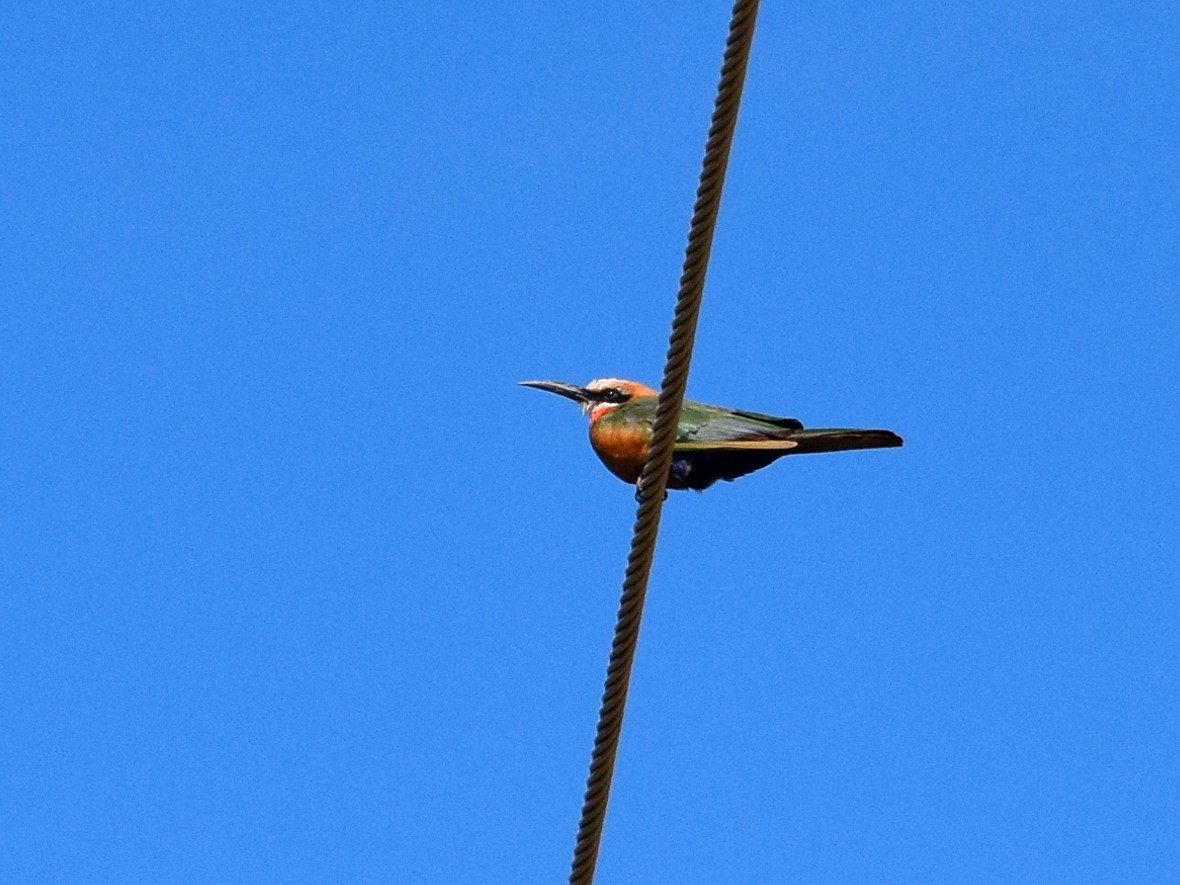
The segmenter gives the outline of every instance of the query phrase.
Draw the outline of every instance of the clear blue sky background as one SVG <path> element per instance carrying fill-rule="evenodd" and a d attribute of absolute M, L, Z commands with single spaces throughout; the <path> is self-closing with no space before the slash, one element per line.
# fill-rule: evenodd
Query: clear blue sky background
<path fill-rule="evenodd" d="M 567 872 L 634 509 L 632 492 L 598 465 L 571 404 L 515 385 L 521 378 L 658 380 L 728 11 L 724 4 L 408 3 L 17 3 L 0 24 L 0 834 L 0 880 L 7 882 L 560 882 Z M 1177 446 L 1180 331 L 1180 25 L 1168 3 L 876 3 L 844 8 L 796 1 L 763 9 L 711 270 L 689 393 L 695 398 L 830 423 L 891 427 L 906 436 L 906 449 L 789 459 L 755 476 L 667 502 L 600 868 L 600 882 L 1180 882 L 1180 652 Z"/>

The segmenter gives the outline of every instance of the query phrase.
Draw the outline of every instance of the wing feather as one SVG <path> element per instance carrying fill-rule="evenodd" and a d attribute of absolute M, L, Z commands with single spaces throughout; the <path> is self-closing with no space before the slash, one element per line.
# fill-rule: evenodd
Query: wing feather
<path fill-rule="evenodd" d="M 759 450 L 786 450 L 795 448 L 800 444 L 794 440 L 760 439 L 747 439 L 743 440 L 689 441 L 678 441 L 674 447 L 677 452 L 728 450 L 740 450 L 744 451 Z"/>
<path fill-rule="evenodd" d="M 781 448 L 783 443 L 795 432 L 802 429 L 802 424 L 794 418 L 779 418 L 758 413 L 729 410 L 697 403 L 686 403 L 682 411 L 677 442 L 678 449 L 682 444 L 729 444 L 745 442 L 775 442 L 770 448 Z M 703 445 L 699 448 L 709 448 Z"/>

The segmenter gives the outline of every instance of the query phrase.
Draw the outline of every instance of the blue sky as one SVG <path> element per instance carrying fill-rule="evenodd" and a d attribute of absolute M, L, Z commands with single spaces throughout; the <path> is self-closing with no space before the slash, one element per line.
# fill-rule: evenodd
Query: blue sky
<path fill-rule="evenodd" d="M 678 5 L 425 4 L 19 4 L 5 15 L 0 70 L 0 293 L 0 880 L 18 882 L 554 882 L 567 873 L 634 510 L 633 493 L 596 463 L 575 408 L 515 381 L 619 376 L 658 382 L 728 8 Z M 688 388 L 694 398 L 835 425 L 888 426 L 906 437 L 905 449 L 789 459 L 731 485 L 667 500 L 599 870 L 599 882 L 1175 882 L 1180 875 L 1177 389 L 1180 384 L 1178 23 L 1166 3 L 767 4 L 761 15 Z"/>

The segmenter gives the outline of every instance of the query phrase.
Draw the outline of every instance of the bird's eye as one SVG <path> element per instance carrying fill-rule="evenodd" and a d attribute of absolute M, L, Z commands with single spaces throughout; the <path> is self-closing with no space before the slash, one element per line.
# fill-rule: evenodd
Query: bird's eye
<path fill-rule="evenodd" d="M 607 402 L 618 403 L 626 400 L 626 396 L 623 391 L 617 388 L 608 388 L 602 393 L 603 399 Z"/>

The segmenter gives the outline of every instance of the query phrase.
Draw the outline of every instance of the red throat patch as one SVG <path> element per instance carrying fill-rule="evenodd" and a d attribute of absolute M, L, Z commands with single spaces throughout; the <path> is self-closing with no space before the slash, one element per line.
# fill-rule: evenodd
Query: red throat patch
<path fill-rule="evenodd" d="M 618 407 L 618 403 L 600 403 L 593 406 L 589 413 L 590 423 L 592 424 L 604 416 Z"/>

